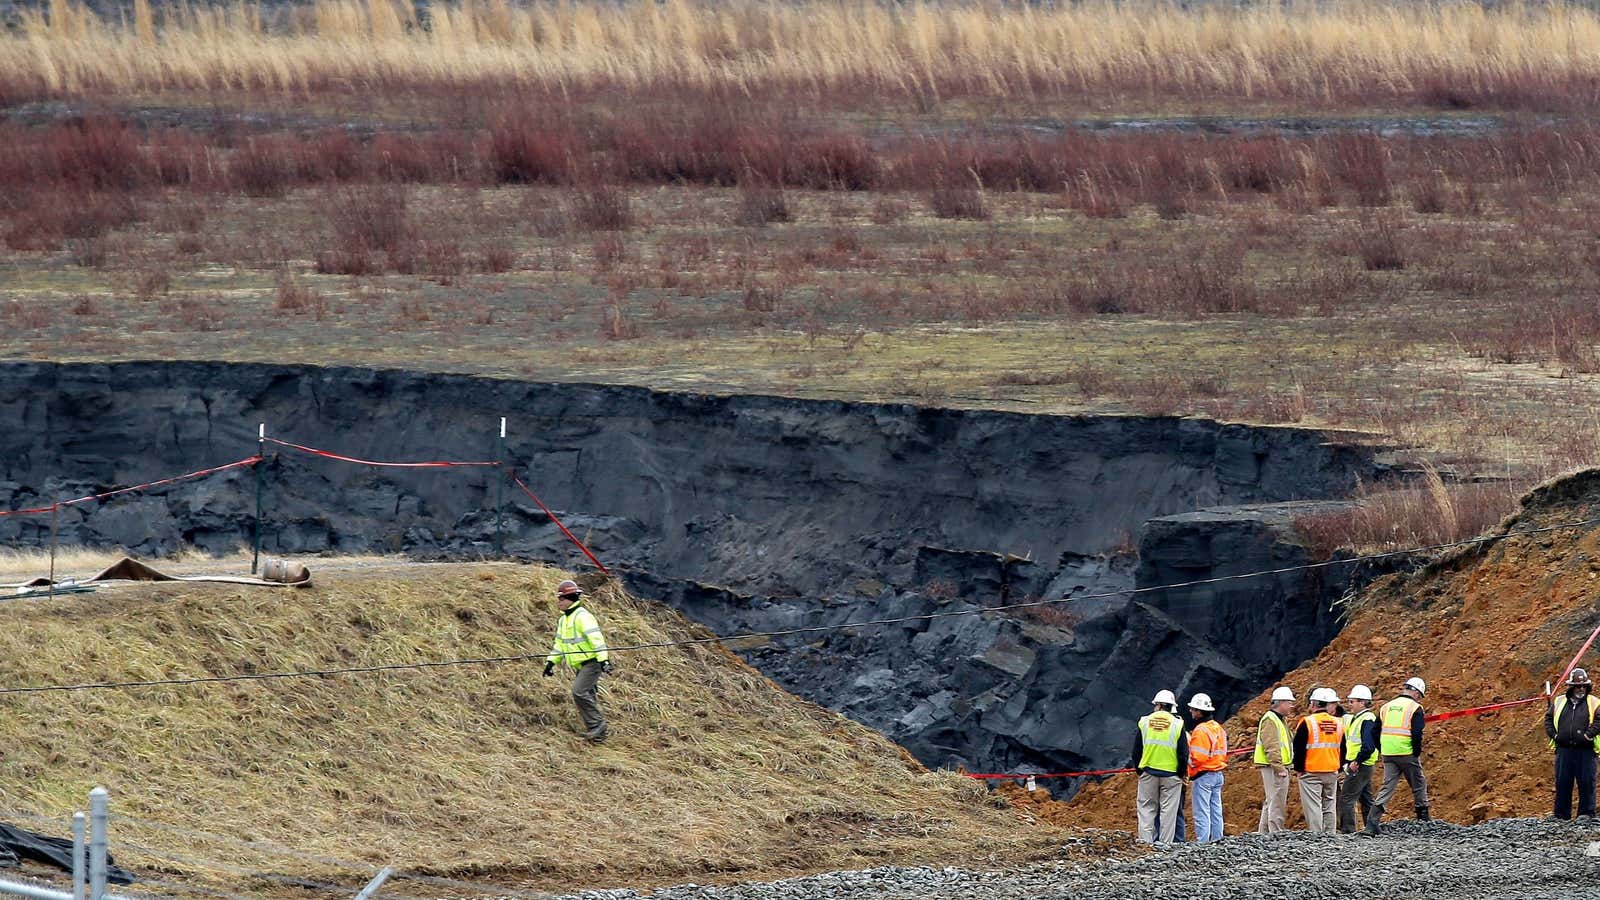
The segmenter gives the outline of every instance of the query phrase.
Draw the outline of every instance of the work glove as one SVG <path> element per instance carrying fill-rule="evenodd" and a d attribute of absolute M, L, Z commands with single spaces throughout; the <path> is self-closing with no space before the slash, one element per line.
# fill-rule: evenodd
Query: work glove
<path fill-rule="evenodd" d="M 555 665 L 553 661 L 547 661 L 546 665 L 544 668 L 543 673 L 544 677 L 553 677 Z"/>
<path fill-rule="evenodd" d="M 614 672 L 614 665 L 608 660 L 601 663 L 601 670 L 603 674 L 609 675 Z"/>

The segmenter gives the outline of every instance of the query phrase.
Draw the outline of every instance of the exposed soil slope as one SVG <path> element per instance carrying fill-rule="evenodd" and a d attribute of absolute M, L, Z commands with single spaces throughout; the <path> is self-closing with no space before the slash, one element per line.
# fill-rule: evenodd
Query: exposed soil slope
<path fill-rule="evenodd" d="M 1367 683 L 1386 700 L 1408 675 L 1422 675 L 1430 687 L 1425 708 L 1436 713 L 1540 694 L 1545 680 L 1557 678 L 1600 619 L 1600 530 L 1588 526 L 1505 540 L 1452 552 L 1414 575 L 1389 577 L 1374 584 L 1355 603 L 1349 624 L 1323 652 L 1285 678 L 1301 697 L 1315 685 L 1329 684 L 1342 693 L 1355 683 Z M 1434 815 L 1461 823 L 1496 817 L 1546 815 L 1550 812 L 1551 766 L 1542 731 L 1543 703 L 1492 714 L 1429 724 L 1424 756 Z M 1523 498 L 1521 510 L 1500 526 L 1502 533 L 1600 517 L 1600 470 L 1587 470 L 1538 487 Z M 1047 804 L 1037 810 L 1055 822 L 1131 829 L 1134 781 L 1120 775 L 1085 791 L 1070 805 Z M 1246 762 L 1234 761 L 1224 792 L 1229 833 L 1255 828 L 1261 796 L 1260 780 Z M 1254 724 L 1267 705 L 1263 693 L 1226 724 L 1236 746 L 1253 740 Z M 1410 793 L 1403 787 L 1390 808 L 1390 817 L 1411 815 Z M 1297 794 L 1291 790 L 1292 819 L 1299 822 Z M 1593 669 L 1595 651 L 1585 661 Z"/>
<path fill-rule="evenodd" d="M 140 825 L 143 820 L 276 843 L 304 853 L 522 886 L 637 884 L 655 879 L 783 873 L 891 862 L 1048 855 L 1060 846 L 1050 828 L 1026 828 L 965 778 L 927 772 L 886 739 L 836 714 L 796 699 L 717 646 L 620 653 L 602 698 L 614 721 L 612 742 L 593 748 L 579 736 L 565 678 L 542 680 L 539 662 L 344 677 L 6 697 L 0 721 L 0 809 L 58 816 L 80 807 L 89 788 L 103 783 L 113 794 L 113 852 L 143 875 L 257 894 L 282 892 L 286 875 L 359 886 L 363 873 Z M 161 584 L 0 607 L 0 686 L 235 673 L 539 652 L 549 645 L 558 572 L 534 566 L 431 566 L 414 573 L 341 577 L 304 592 Z M 704 634 L 674 614 L 605 587 L 592 602 L 616 646 Z M 398 881 L 385 894 L 439 896 L 442 888 Z"/>

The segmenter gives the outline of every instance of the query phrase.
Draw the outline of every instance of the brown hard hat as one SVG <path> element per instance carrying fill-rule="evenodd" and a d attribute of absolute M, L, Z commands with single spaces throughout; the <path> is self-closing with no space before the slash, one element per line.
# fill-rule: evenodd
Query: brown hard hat
<path fill-rule="evenodd" d="M 557 590 L 559 596 L 577 596 L 583 593 L 582 589 L 572 580 L 567 580 L 560 583 Z"/>

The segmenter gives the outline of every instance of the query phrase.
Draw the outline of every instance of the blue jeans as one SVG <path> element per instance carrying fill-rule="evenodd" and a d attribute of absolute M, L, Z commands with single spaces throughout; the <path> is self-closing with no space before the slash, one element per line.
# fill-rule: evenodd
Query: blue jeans
<path fill-rule="evenodd" d="M 1193 816 L 1196 843 L 1219 841 L 1223 835 L 1223 819 L 1222 790 L 1224 782 L 1223 772 L 1203 772 L 1192 780 Z"/>

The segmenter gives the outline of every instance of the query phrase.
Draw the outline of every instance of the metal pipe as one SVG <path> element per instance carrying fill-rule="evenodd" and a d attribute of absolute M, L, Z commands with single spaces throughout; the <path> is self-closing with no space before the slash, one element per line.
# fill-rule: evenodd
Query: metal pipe
<path fill-rule="evenodd" d="M 73 900 L 86 900 L 87 894 L 86 854 L 86 818 L 83 812 L 74 812 L 72 827 L 73 834 L 72 869 L 73 888 L 72 892 Z"/>
<path fill-rule="evenodd" d="M 103 787 L 97 787 L 90 792 L 89 896 L 87 900 L 104 900 L 106 894 L 108 853 L 109 794 Z"/>
<path fill-rule="evenodd" d="M 377 874 L 356 896 L 353 900 L 370 900 L 394 872 L 392 867 L 384 867 Z"/>
<path fill-rule="evenodd" d="M 74 900 L 74 895 L 67 892 L 22 882 L 0 879 L 0 895 L 18 896 L 40 900 Z"/>

